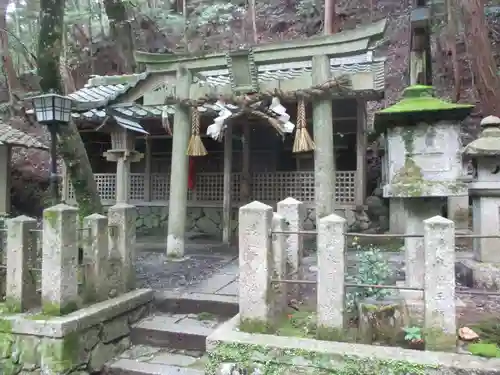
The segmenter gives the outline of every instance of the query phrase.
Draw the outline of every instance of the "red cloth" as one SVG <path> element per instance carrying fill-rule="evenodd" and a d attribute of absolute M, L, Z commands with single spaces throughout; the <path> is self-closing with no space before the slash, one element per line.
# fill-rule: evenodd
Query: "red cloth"
<path fill-rule="evenodd" d="M 188 178 L 188 189 L 190 190 L 194 190 L 196 185 L 196 169 L 194 157 L 189 157 L 189 161 Z"/>

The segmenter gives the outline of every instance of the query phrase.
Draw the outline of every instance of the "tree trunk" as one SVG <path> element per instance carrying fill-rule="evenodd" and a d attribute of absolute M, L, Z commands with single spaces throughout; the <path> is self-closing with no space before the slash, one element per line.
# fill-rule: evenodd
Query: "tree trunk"
<path fill-rule="evenodd" d="M 16 99 L 16 94 L 19 95 L 20 85 L 13 63 L 12 58 L 9 52 L 9 44 L 8 39 L 6 15 L 7 15 L 7 8 L 9 4 L 9 0 L 0 0 L 0 55 L 2 59 L 2 64 L 8 88 L 9 101 L 9 105 L 13 106 L 17 100 Z"/>
<path fill-rule="evenodd" d="M 457 52 L 457 25 L 456 8 L 458 5 L 452 0 L 446 0 L 447 26 L 447 46 L 451 55 L 452 63 L 454 86 L 452 97 L 452 102 L 457 102 L 460 100 L 460 96 L 462 83 L 462 78 L 461 69 Z"/>
<path fill-rule="evenodd" d="M 334 34 L 338 32 L 339 28 L 336 10 L 336 0 L 325 0 L 324 9 L 325 14 L 324 17 L 324 34 L 327 35 Z"/>
<path fill-rule="evenodd" d="M 485 1 L 480 0 L 461 1 L 464 15 L 465 41 L 471 63 L 475 89 L 479 100 L 482 112 L 484 116 L 491 115 L 500 116 L 500 78 L 497 74 L 497 68 L 493 54 L 492 46 L 488 34 L 488 26 L 486 22 L 484 11 Z"/>
<path fill-rule="evenodd" d="M 127 10 L 122 0 L 104 0 L 104 3 L 106 14 L 109 20 L 110 28 L 110 36 L 112 40 L 116 42 L 120 56 L 122 68 L 120 73 L 132 73 L 136 70 L 136 66 L 134 54 L 134 49 L 131 26 L 128 21 Z"/>
<path fill-rule="evenodd" d="M 99 196 L 86 150 L 75 123 L 71 122 L 66 126 L 61 126 L 59 130 L 59 152 L 67 167 L 71 182 L 73 186 L 77 203 L 82 217 L 95 213 L 103 213 L 103 208 Z M 53 91 L 60 93 L 64 93 L 60 72 L 60 60 L 62 45 L 62 37 L 65 0 L 40 0 L 40 25 L 37 62 L 41 88 L 43 92 Z"/>

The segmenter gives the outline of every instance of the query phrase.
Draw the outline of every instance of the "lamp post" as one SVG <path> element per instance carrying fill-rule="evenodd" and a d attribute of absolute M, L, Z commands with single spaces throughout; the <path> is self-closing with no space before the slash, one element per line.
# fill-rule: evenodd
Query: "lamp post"
<path fill-rule="evenodd" d="M 71 119 L 72 99 L 67 97 L 51 93 L 38 96 L 32 98 L 35 116 L 38 123 L 43 124 L 47 126 L 51 136 L 51 146 L 50 150 L 51 154 L 50 179 L 51 194 L 54 206 L 59 202 L 59 191 L 57 169 L 57 134 L 59 127 L 67 126 Z"/>

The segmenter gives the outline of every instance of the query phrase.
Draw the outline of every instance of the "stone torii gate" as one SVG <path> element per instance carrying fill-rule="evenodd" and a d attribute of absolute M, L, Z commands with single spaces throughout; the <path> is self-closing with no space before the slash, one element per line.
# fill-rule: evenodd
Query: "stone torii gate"
<path fill-rule="evenodd" d="M 176 104 L 175 108 L 171 168 L 167 246 L 167 254 L 174 257 L 184 256 L 185 220 L 187 209 L 188 158 L 186 154 L 191 126 L 189 108 L 185 103 L 216 96 L 278 91 L 296 91 L 308 89 L 332 80 L 332 58 L 344 59 L 365 55 L 373 60 L 372 51 L 385 32 L 386 19 L 375 23 L 332 35 L 275 44 L 255 45 L 251 49 L 193 57 L 185 57 L 169 54 L 136 52 L 136 61 L 146 65 L 148 73 L 156 75 L 167 87 L 163 97 L 156 91 L 152 103 L 144 95 L 144 104 Z M 349 90 L 330 93 L 312 99 L 314 143 L 315 208 L 317 219 L 335 212 L 335 170 L 332 113 L 333 98 L 357 97 L 366 100 L 379 100 L 381 95 L 373 71 L 358 71 L 349 74 Z M 225 153 L 230 150 L 225 148 L 224 171 L 228 176 L 224 178 L 224 197 L 223 211 L 224 223 L 223 240 L 228 242 L 231 207 L 230 192 L 230 156 Z M 302 72 L 295 77 L 270 80 L 262 80 L 261 73 L 270 65 L 283 67 L 278 69 L 294 69 L 299 66 Z M 202 80 L 206 72 L 229 71 L 230 85 L 216 87 Z M 129 93 L 128 101 L 133 100 L 144 87 Z M 165 98 L 174 96 L 179 99 L 176 103 L 165 103 Z M 359 159 L 359 168 L 364 174 L 364 157 Z M 366 137 L 364 129 L 361 134 Z"/>

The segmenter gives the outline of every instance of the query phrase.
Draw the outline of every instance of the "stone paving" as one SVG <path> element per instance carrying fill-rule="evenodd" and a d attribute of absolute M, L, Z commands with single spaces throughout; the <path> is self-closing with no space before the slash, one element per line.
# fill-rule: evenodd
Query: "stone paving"
<path fill-rule="evenodd" d="M 132 347 L 120 355 L 119 359 L 112 365 L 114 366 L 134 370 L 138 373 L 157 374 L 169 374 L 174 373 L 182 375 L 199 375 L 204 373 L 204 367 L 208 357 L 202 351 L 180 350 L 164 348 L 156 348 L 149 346 L 137 345 Z"/>
<path fill-rule="evenodd" d="M 183 259 L 177 260 L 168 259 L 166 255 L 165 239 L 158 237 L 147 237 L 145 238 L 139 238 L 137 242 L 136 261 L 136 278 L 139 287 L 148 287 L 157 290 L 182 290 L 189 286 L 200 282 L 210 277 L 220 269 L 237 258 L 237 254 L 236 247 L 222 245 L 218 242 L 208 239 L 201 238 L 189 240 L 186 249 L 186 255 Z"/>

